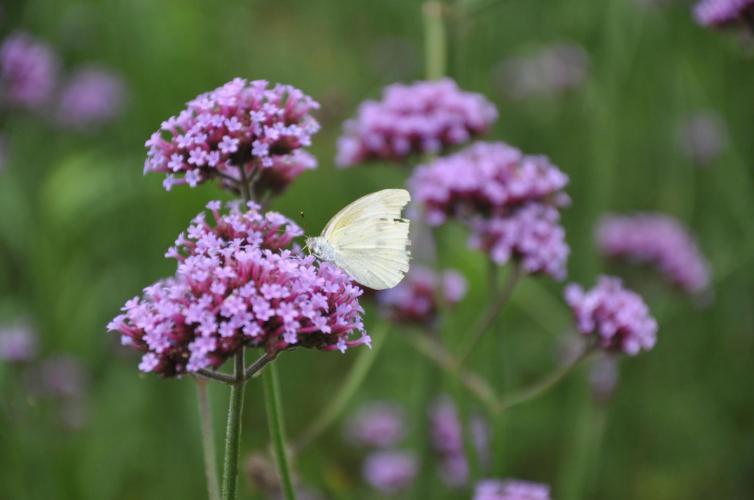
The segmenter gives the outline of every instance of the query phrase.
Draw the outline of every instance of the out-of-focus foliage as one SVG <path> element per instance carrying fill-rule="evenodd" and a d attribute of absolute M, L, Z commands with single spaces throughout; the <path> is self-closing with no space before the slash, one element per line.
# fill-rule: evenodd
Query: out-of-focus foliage
<path fill-rule="evenodd" d="M 485 7 L 459 20 L 450 33 L 450 72 L 462 89 L 484 93 L 498 106 L 501 117 L 489 136 L 549 157 L 569 175 L 572 206 L 562 212 L 570 246 L 569 278 L 590 286 L 599 272 L 617 273 L 644 296 L 661 325 L 655 350 L 622 362 L 617 392 L 608 404 L 592 404 L 583 370 L 542 398 L 506 414 L 493 476 L 530 479 L 552 485 L 554 499 L 746 499 L 754 490 L 754 403 L 751 382 L 754 359 L 754 45 L 752 38 L 695 26 L 686 1 L 668 1 L 654 7 L 636 0 L 501 0 L 472 2 Z M 322 129 L 312 144 L 320 168 L 303 174 L 272 207 L 294 217 L 303 210 L 306 231 L 313 235 L 340 206 L 371 190 L 402 185 L 413 166 L 372 165 L 341 171 L 334 168 L 336 137 L 361 100 L 378 97 L 384 84 L 423 77 L 421 3 L 407 0 L 254 1 L 164 0 L 32 0 L 4 3 L 0 16 L 2 34 L 21 28 L 52 44 L 67 70 L 86 63 L 109 67 L 124 77 L 129 96 L 121 118 L 86 135 L 55 127 L 47 113 L 2 116 L 8 156 L 0 176 L 0 316 L 4 324 L 26 318 L 37 328 L 40 356 L 73 355 L 83 363 L 89 379 L 83 424 L 70 428 L 50 401 L 27 389 L 37 366 L 0 365 L 0 497 L 18 499 L 206 499 L 193 383 L 189 379 L 165 381 L 136 373 L 137 356 L 122 350 L 104 328 L 126 299 L 175 268 L 162 254 L 208 200 L 226 196 L 213 186 L 163 192 L 160 175 L 142 177 L 146 138 L 190 99 L 237 76 L 292 84 L 321 102 Z M 700 304 L 666 287 L 651 273 L 606 264 L 596 253 L 592 231 L 603 212 L 668 211 L 692 228 L 712 267 L 714 293 Z M 509 389 L 536 379 L 555 365 L 558 339 L 570 329 L 570 315 L 561 297 L 562 285 L 537 277 L 521 284 L 494 335 L 487 335 L 472 362 L 490 381 L 504 375 Z M 288 435 L 298 436 L 334 390 L 356 355 L 298 351 L 280 357 Z M 555 43 L 579 44 L 590 59 L 584 83 L 558 92 L 523 97 L 506 94 L 498 63 Z M 299 456 L 295 465 L 308 485 L 333 498 L 371 498 L 360 478 L 358 454 L 344 443 L 341 429 L 333 428 Z M 420 414 L 416 397 L 425 376 L 418 356 L 395 327 L 354 404 L 373 399 L 401 401 L 412 415 Z M 488 300 L 487 269 L 481 255 L 466 248 L 464 229 L 450 226 L 440 233 L 440 265 L 461 270 L 469 280 L 469 294 L 451 313 L 444 334 L 451 346 L 465 345 L 464 335 Z M 728 139 L 722 154 L 703 170 L 678 147 L 678 129 L 689 115 L 711 108 L 725 121 Z M 264 448 L 268 440 L 259 382 L 248 385 L 242 448 L 245 454 Z M 227 388 L 213 385 L 211 392 L 219 443 Z M 367 328 L 379 323 L 374 308 L 367 309 Z M 242 498 L 254 498 L 247 482 L 242 481 Z M 415 420 L 407 440 L 414 443 L 419 429 Z M 438 481 L 431 498 L 442 498 L 444 489 Z"/>

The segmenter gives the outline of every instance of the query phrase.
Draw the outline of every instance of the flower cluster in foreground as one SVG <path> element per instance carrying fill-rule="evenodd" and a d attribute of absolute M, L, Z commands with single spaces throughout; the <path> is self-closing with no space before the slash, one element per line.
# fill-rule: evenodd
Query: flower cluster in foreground
<path fill-rule="evenodd" d="M 441 307 L 455 305 L 465 296 L 467 288 L 467 282 L 461 274 L 452 270 L 444 271 L 439 277 L 433 270 L 417 265 L 412 265 L 411 269 L 402 282 L 396 287 L 378 293 L 377 298 L 383 314 L 392 321 L 423 326 L 432 326 Z"/>
<path fill-rule="evenodd" d="M 600 251 L 608 257 L 623 258 L 633 261 L 654 265 L 666 280 L 688 293 L 700 293 L 708 287 L 710 279 L 709 266 L 690 234 L 678 220 L 669 215 L 646 213 L 629 216 L 607 216 L 602 219 L 597 230 L 597 241 Z"/>
<path fill-rule="evenodd" d="M 188 103 L 186 109 L 165 121 L 146 143 L 148 154 L 143 171 L 168 174 L 162 185 L 168 190 L 175 185 L 187 184 L 192 187 L 216 177 L 221 178 L 225 187 L 238 191 L 238 183 L 246 183 L 246 179 L 260 174 L 259 169 L 281 169 L 285 172 L 279 176 L 278 181 L 285 183 L 302 171 L 313 167 L 315 159 L 303 149 L 310 145 L 312 135 L 319 131 L 319 125 L 310 113 L 319 108 L 319 104 L 300 90 L 288 85 L 271 86 L 265 81 L 251 81 L 237 78 L 214 90 L 201 95 Z"/>
<path fill-rule="evenodd" d="M 56 56 L 48 46 L 25 33 L 19 32 L 10 35 L 4 40 L 0 49 L 0 100 L 6 104 L 30 109 L 37 108 L 47 103 L 51 97 L 55 87 L 59 63 Z"/>
<path fill-rule="evenodd" d="M 595 287 L 590 290 L 584 290 L 579 285 L 571 284 L 565 290 L 566 303 L 572 308 L 578 332 L 595 339 L 596 344 L 601 348 L 610 351 L 622 352 L 629 355 L 636 355 L 642 350 L 650 350 L 656 343 L 657 324 L 647 306 L 639 295 L 632 291 L 624 288 L 618 278 L 602 276 Z"/>
<path fill-rule="evenodd" d="M 451 217 L 457 217 L 471 226 L 471 246 L 485 251 L 496 264 L 504 264 L 512 258 L 520 261 L 528 273 L 546 273 L 558 279 L 563 278 L 569 249 L 565 241 L 565 232 L 559 222 L 560 216 L 557 209 L 569 204 L 569 198 L 563 191 L 568 182 L 568 177 L 545 157 L 525 155 L 519 150 L 502 142 L 490 143 L 479 142 L 456 154 L 436 160 L 432 163 L 418 168 L 410 180 L 412 193 L 428 223 L 434 226 L 444 223 Z"/>
<path fill-rule="evenodd" d="M 385 87 L 381 101 L 366 101 L 361 105 L 355 118 L 345 123 L 343 136 L 339 139 L 336 163 L 341 166 L 351 166 L 370 160 L 400 161 L 414 153 L 438 153 L 451 146 L 465 143 L 474 137 L 485 133 L 498 116 L 495 106 L 480 94 L 461 91 L 453 80 L 446 79 L 435 81 L 420 81 L 409 85 L 395 84 Z"/>
<path fill-rule="evenodd" d="M 362 292 L 341 269 L 285 249 L 303 231 L 292 222 L 277 212 L 262 213 L 257 205 L 250 203 L 246 212 L 234 203 L 224 215 L 219 201 L 208 204 L 214 224 L 207 223 L 205 213 L 199 214 L 166 254 L 179 262 L 175 277 L 162 280 L 146 288 L 143 297 L 136 297 L 127 302 L 122 313 L 108 325 L 108 330 L 120 332 L 123 343 L 145 353 L 140 364 L 140 370 L 169 376 L 217 367 L 243 347 L 260 347 L 270 354 L 295 346 L 344 351 L 349 347 L 369 343 L 370 339 L 364 332 L 358 298 Z M 361 332 L 356 338 L 350 338 L 353 331 Z"/>
<path fill-rule="evenodd" d="M 551 500 L 549 486 L 541 484 L 527 481 L 515 480 L 497 480 L 488 479 L 479 482 L 476 486 L 473 500 Z"/>
<path fill-rule="evenodd" d="M 700 24 L 705 26 L 718 27 L 729 25 L 748 16 L 754 16 L 754 0 L 700 0 L 694 7 L 693 11 L 696 21 Z"/>
<path fill-rule="evenodd" d="M 62 125 L 77 128 L 86 128 L 101 125 L 110 121 L 118 115 L 123 107 L 125 96 L 125 87 L 121 79 L 109 71 L 104 69 L 93 67 L 88 67 L 79 70 L 72 75 L 61 92 L 58 108 L 58 120 Z"/>

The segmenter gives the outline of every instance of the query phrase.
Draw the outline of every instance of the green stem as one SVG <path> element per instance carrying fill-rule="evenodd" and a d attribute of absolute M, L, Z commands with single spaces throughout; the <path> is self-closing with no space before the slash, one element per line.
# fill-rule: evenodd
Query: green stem
<path fill-rule="evenodd" d="M 226 434 L 224 462 L 222 485 L 222 500 L 234 500 L 236 496 L 241 428 L 241 418 L 245 383 L 244 378 L 244 353 L 242 348 L 235 356 L 234 374 L 236 381 L 231 387 L 228 411 Z"/>
<path fill-rule="evenodd" d="M 323 409 L 319 415 L 313 420 L 311 425 L 304 431 L 294 446 L 294 453 L 299 453 L 333 424 L 343 412 L 352 398 L 367 376 L 384 343 L 388 330 L 388 324 L 382 323 L 377 327 L 376 332 L 372 334 L 372 349 L 362 348 L 348 373 L 332 399 Z"/>
<path fill-rule="evenodd" d="M 425 65 L 426 79 L 433 80 L 441 78 L 446 75 L 447 65 L 447 36 L 444 16 L 446 8 L 442 2 L 437 0 L 427 0 L 422 6 L 422 11 L 424 23 L 425 45 Z"/>
<path fill-rule="evenodd" d="M 265 371 L 262 376 L 264 383 L 265 403 L 269 430 L 281 484 L 283 495 L 286 500 L 295 500 L 295 496 L 286 451 L 286 442 L 277 368 L 276 364 L 271 364 Z"/>
<path fill-rule="evenodd" d="M 196 381 L 203 451 L 208 493 L 209 500 L 219 500 L 220 498 L 217 470 L 216 454 L 211 412 L 209 405 L 207 386 L 207 382 L 197 377 Z"/>
<path fill-rule="evenodd" d="M 514 290 L 524 273 L 521 265 L 513 263 L 505 284 L 502 290 L 495 300 L 491 302 L 474 330 L 471 342 L 465 353 L 461 356 L 460 361 L 461 366 L 466 362 L 478 345 L 481 339 L 496 319 L 512 295 Z"/>

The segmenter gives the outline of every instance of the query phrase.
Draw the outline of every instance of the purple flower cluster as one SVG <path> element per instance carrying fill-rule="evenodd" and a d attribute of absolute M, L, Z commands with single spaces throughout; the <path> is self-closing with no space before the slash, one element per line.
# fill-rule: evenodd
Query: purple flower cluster
<path fill-rule="evenodd" d="M 557 95 L 582 85 L 588 77 L 590 66 L 589 56 L 582 46 L 571 44 L 561 43 L 542 48 L 534 54 L 509 58 L 500 63 L 496 70 L 496 82 L 502 93 L 514 99 L 521 99 L 541 95 Z"/>
<path fill-rule="evenodd" d="M 401 283 L 394 288 L 379 292 L 377 298 L 379 304 L 384 315 L 394 322 L 413 324 L 423 326 L 431 326 L 435 320 L 440 307 L 444 305 L 450 306 L 456 304 L 466 295 L 467 283 L 463 276 L 455 271 L 449 270 L 444 272 L 439 276 L 430 269 L 414 265 Z"/>
<path fill-rule="evenodd" d="M 0 49 L 0 102 L 9 105 L 32 109 L 40 107 L 48 101 L 52 94 L 56 83 L 58 67 L 58 60 L 52 50 L 45 44 L 22 32 L 17 32 L 10 35 L 4 40 Z"/>
<path fill-rule="evenodd" d="M 383 494 L 392 495 L 399 493 L 410 485 L 417 473 L 417 462 L 415 457 L 410 453 L 399 451 L 382 451 L 373 453 L 367 457 L 363 465 L 363 476 L 371 486 Z"/>
<path fill-rule="evenodd" d="M 89 67 L 80 70 L 73 74 L 61 92 L 58 108 L 58 121 L 62 125 L 79 129 L 102 125 L 114 119 L 122 111 L 125 95 L 125 87 L 121 79 L 109 71 L 93 67 Z"/>
<path fill-rule="evenodd" d="M 595 287 L 587 291 L 583 290 L 579 285 L 571 284 L 566 287 L 565 298 L 573 312 L 578 331 L 595 339 L 596 344 L 602 349 L 634 355 L 638 354 L 642 349 L 649 350 L 656 344 L 657 325 L 647 306 L 639 295 L 623 287 L 619 278 L 602 276 Z"/>
<path fill-rule="evenodd" d="M 451 146 L 465 143 L 474 137 L 485 133 L 498 116 L 495 106 L 479 94 L 464 92 L 450 78 L 436 81 L 421 81 L 409 85 L 395 84 L 385 87 L 381 101 L 366 101 L 359 108 L 357 117 L 345 123 L 343 136 L 339 139 L 336 163 L 345 167 L 371 160 L 399 161 L 415 153 L 438 153 Z"/>
<path fill-rule="evenodd" d="M 693 7 L 693 13 L 696 20 L 699 24 L 705 26 L 718 27 L 727 25 L 735 22 L 747 16 L 754 16 L 754 0 L 701 0 Z"/>
<path fill-rule="evenodd" d="M 181 234 L 166 255 L 179 261 L 176 276 L 159 281 L 145 289 L 143 297 L 136 297 L 127 302 L 122 313 L 108 325 L 108 330 L 121 332 L 122 343 L 143 352 L 140 370 L 170 376 L 219 366 L 242 347 L 261 347 L 271 354 L 295 346 L 344 351 L 349 347 L 370 343 L 370 339 L 364 332 L 358 298 L 362 292 L 342 270 L 328 263 L 318 263 L 312 258 L 285 249 L 302 230 L 278 212 L 261 213 L 257 205 L 249 202 L 248 211 L 243 212 L 237 204 L 231 205 L 228 214 L 222 214 L 220 201 L 208 204 L 214 221 L 212 226 L 202 212 L 192 222 L 186 234 Z M 354 331 L 361 332 L 357 338 L 349 339 Z"/>
<path fill-rule="evenodd" d="M 36 335 L 27 323 L 18 323 L 0 328 L 0 361 L 17 362 L 30 361 L 37 353 L 38 340 Z"/>
<path fill-rule="evenodd" d="M 315 159 L 301 149 L 310 146 L 312 135 L 319 130 L 319 125 L 310 113 L 319 107 L 318 103 L 298 89 L 288 85 L 276 85 L 272 87 L 265 81 L 251 81 L 237 78 L 212 91 L 201 95 L 189 102 L 181 113 L 165 121 L 146 143 L 148 150 L 144 171 L 168 174 L 163 184 L 168 191 L 174 185 L 187 184 L 192 187 L 219 176 L 227 188 L 237 191 L 239 183 L 265 169 L 282 169 L 286 173 L 277 177 L 277 181 L 283 181 L 312 166 Z"/>
<path fill-rule="evenodd" d="M 393 404 L 385 402 L 374 402 L 362 408 L 353 416 L 349 420 L 346 427 L 346 435 L 350 442 L 360 446 L 378 448 L 389 448 L 397 445 L 405 438 L 406 432 L 405 414 L 401 408 Z"/>
<path fill-rule="evenodd" d="M 608 257 L 621 258 L 654 265 L 667 280 L 688 293 L 699 293 L 707 289 L 710 279 L 709 266 L 689 233 L 678 220 L 668 215 L 649 213 L 630 216 L 607 216 L 602 219 L 597 230 L 597 241 L 600 251 Z"/>
<path fill-rule="evenodd" d="M 550 500 L 550 491 L 548 486 L 542 484 L 518 480 L 496 480 L 488 479 L 479 482 L 476 486 L 473 500 Z"/>
<path fill-rule="evenodd" d="M 468 223 L 472 228 L 471 246 L 487 251 L 494 262 L 502 264 L 513 258 L 521 261 L 530 273 L 544 272 L 558 278 L 565 276 L 565 264 L 569 251 L 557 209 L 568 204 L 569 200 L 563 190 L 568 182 L 568 177 L 545 157 L 525 155 L 519 150 L 504 143 L 487 143 L 479 142 L 456 154 L 436 160 L 432 163 L 418 168 L 410 181 L 412 192 L 428 223 L 435 226 L 444 223 L 450 217 L 456 217 Z"/>

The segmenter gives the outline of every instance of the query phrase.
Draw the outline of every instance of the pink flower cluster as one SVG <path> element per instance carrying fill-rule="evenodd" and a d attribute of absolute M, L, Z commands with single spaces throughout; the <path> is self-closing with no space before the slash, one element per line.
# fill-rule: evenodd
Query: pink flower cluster
<path fill-rule="evenodd" d="M 349 419 L 346 428 L 346 435 L 350 442 L 360 446 L 378 448 L 389 448 L 397 445 L 406 437 L 406 419 L 402 408 L 388 402 L 374 402 L 363 407 Z"/>
<path fill-rule="evenodd" d="M 37 108 L 46 103 L 51 97 L 55 87 L 59 63 L 55 54 L 47 45 L 22 32 L 11 33 L 4 41 L 0 49 L 0 100 L 5 104 L 27 108 Z"/>
<path fill-rule="evenodd" d="M 709 266 L 692 237 L 678 220 L 670 216 L 661 214 L 646 213 L 629 216 L 607 216 L 602 219 L 597 230 L 597 241 L 600 251 L 608 257 L 624 258 L 633 261 L 654 265 L 667 280 L 688 293 L 699 293 L 707 289 L 710 279 Z"/>
<path fill-rule="evenodd" d="M 456 154 L 436 160 L 432 163 L 418 168 L 410 181 L 411 190 L 428 223 L 435 226 L 446 222 L 449 217 L 456 217 L 468 223 L 472 228 L 471 246 L 488 252 L 494 263 L 503 264 L 512 258 L 522 261 L 526 271 L 533 273 L 543 272 L 559 279 L 565 275 L 565 265 L 569 250 L 565 240 L 565 233 L 559 222 L 558 208 L 568 205 L 570 198 L 562 191 L 568 183 L 568 177 L 545 157 L 525 155 L 519 150 L 504 143 L 487 143 L 479 142 Z"/>
<path fill-rule="evenodd" d="M 412 454 L 401 451 L 379 451 L 368 456 L 363 465 L 363 475 L 365 479 L 373 488 L 386 495 L 394 495 L 406 489 L 414 479 L 418 470 L 418 465 L 416 459 Z"/>
<path fill-rule="evenodd" d="M 340 268 L 285 249 L 302 230 L 278 212 L 261 213 L 253 202 L 244 213 L 237 204 L 231 205 L 227 214 L 222 214 L 220 201 L 208 204 L 215 224 L 208 223 L 203 212 L 192 221 L 186 235 L 181 234 L 166 255 L 179 261 L 175 277 L 159 281 L 145 289 L 143 297 L 136 297 L 127 302 L 122 313 L 108 325 L 108 330 L 121 332 L 122 343 L 143 352 L 140 370 L 170 376 L 220 366 L 226 359 L 245 347 L 259 347 L 273 353 L 295 346 L 344 351 L 349 347 L 370 343 L 370 339 L 364 332 L 358 298 L 362 292 Z M 358 338 L 350 339 L 353 331 L 360 331 Z"/>
<path fill-rule="evenodd" d="M 394 322 L 430 326 L 435 321 L 439 308 L 444 305 L 450 306 L 456 304 L 466 295 L 467 283 L 463 276 L 455 271 L 449 270 L 444 272 L 439 276 L 431 270 L 414 264 L 406 277 L 398 286 L 378 293 L 377 300 L 384 315 Z"/>
<path fill-rule="evenodd" d="M 319 107 L 318 103 L 298 89 L 288 85 L 277 85 L 270 87 L 266 81 L 251 81 L 237 78 L 212 91 L 201 95 L 188 103 L 186 109 L 165 121 L 146 143 L 148 150 L 144 171 L 168 174 L 163 184 L 168 191 L 174 185 L 187 184 L 192 187 L 219 176 L 226 188 L 237 190 L 239 183 L 254 175 L 258 175 L 257 170 L 281 168 L 287 172 L 279 178 L 285 180 L 312 166 L 314 158 L 302 149 L 310 145 L 312 135 L 319 130 L 319 125 L 310 113 Z"/>
<path fill-rule="evenodd" d="M 36 355 L 38 348 L 38 340 L 37 336 L 29 325 L 23 322 L 21 322 L 11 325 L 0 327 L 0 361 L 17 362 L 29 361 Z"/>
<path fill-rule="evenodd" d="M 657 325 L 647 306 L 639 295 L 623 287 L 620 279 L 606 276 L 602 276 L 595 287 L 585 292 L 579 285 L 571 284 L 566 287 L 565 298 L 573 313 L 578 331 L 585 335 L 592 337 L 600 348 L 610 351 L 622 352 L 629 355 L 636 355 L 643 349 L 648 351 L 656 344 Z"/>
<path fill-rule="evenodd" d="M 693 13 L 696 20 L 700 25 L 716 27 L 723 26 L 733 23 L 745 16 L 754 16 L 754 0 L 701 0 L 693 7 Z"/>
<path fill-rule="evenodd" d="M 109 71 L 93 67 L 78 70 L 69 80 L 61 92 L 58 108 L 58 120 L 62 125 L 81 129 L 102 125 L 114 119 L 122 110 L 125 97 L 125 87 L 121 79 Z"/>
<path fill-rule="evenodd" d="M 479 482 L 476 487 L 473 499 L 476 500 L 551 500 L 549 487 L 545 485 L 528 481 L 514 480 L 496 480 L 488 479 Z"/>
<path fill-rule="evenodd" d="M 357 117 L 344 123 L 344 132 L 338 143 L 336 163 L 345 167 L 371 160 L 400 161 L 414 153 L 437 153 L 451 146 L 465 143 L 474 137 L 485 133 L 498 116 L 495 106 L 481 95 L 460 90 L 453 80 L 443 79 L 436 81 L 421 81 L 409 85 L 395 84 L 385 87 L 381 101 L 366 101 L 359 108 Z"/>

